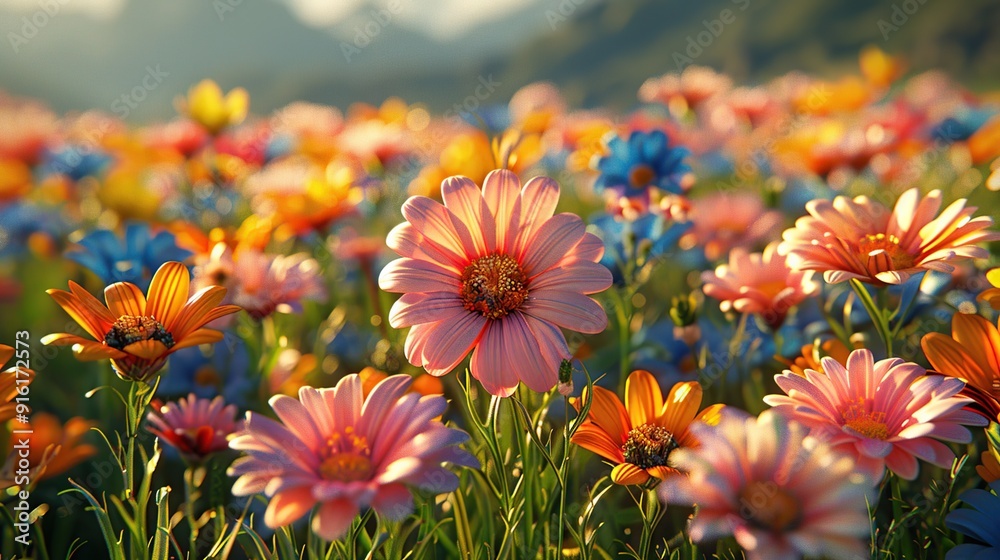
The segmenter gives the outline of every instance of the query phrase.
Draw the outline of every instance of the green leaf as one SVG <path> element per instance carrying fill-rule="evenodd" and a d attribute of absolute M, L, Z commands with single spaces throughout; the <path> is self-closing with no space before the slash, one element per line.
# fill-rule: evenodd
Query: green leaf
<path fill-rule="evenodd" d="M 156 531 L 153 542 L 153 548 L 151 556 L 151 560 L 168 560 L 169 548 L 170 530 L 169 525 L 170 519 L 167 496 L 169 495 L 170 487 L 166 486 L 157 490 L 155 500 L 158 509 Z M 158 451 L 154 455 L 154 461 L 158 456 Z"/>
<path fill-rule="evenodd" d="M 112 560 L 125 560 L 123 548 L 121 545 L 121 539 L 116 539 L 110 517 L 106 510 L 86 488 L 70 478 L 68 481 L 73 488 L 60 492 L 60 495 L 64 493 L 78 492 L 83 495 L 86 500 L 90 505 L 87 509 L 95 512 L 106 545 Z"/>

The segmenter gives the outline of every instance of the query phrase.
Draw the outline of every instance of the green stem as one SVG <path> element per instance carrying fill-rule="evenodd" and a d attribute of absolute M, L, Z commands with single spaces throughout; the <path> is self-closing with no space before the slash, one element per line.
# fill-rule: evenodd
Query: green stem
<path fill-rule="evenodd" d="M 852 279 L 849 281 L 852 288 L 865 308 L 874 325 L 876 331 L 882 339 L 885 345 L 887 357 L 893 357 L 893 334 L 888 321 L 889 314 L 885 308 L 887 293 L 886 288 L 882 287 L 878 288 L 878 296 L 879 304 L 876 304 L 862 283 L 856 279 Z"/>
<path fill-rule="evenodd" d="M 892 496 L 893 517 L 896 523 L 900 523 L 903 518 L 900 477 L 890 473 L 891 480 L 890 481 Z M 912 544 L 908 534 L 899 532 L 898 526 L 894 532 L 894 540 L 898 539 L 901 543 L 902 549 L 900 557 L 905 559 L 914 558 Z"/>
<path fill-rule="evenodd" d="M 632 312 L 630 298 L 624 297 L 628 294 L 624 294 L 619 290 L 613 289 L 609 291 L 614 295 L 613 304 L 615 308 L 615 314 L 618 324 L 620 364 L 619 379 L 619 386 L 623 393 L 626 380 L 629 373 L 630 365 L 631 342 L 630 339 L 630 325 Z"/>
<path fill-rule="evenodd" d="M 639 553 L 641 558 L 651 558 L 651 553 L 652 541 L 655 528 L 662 516 L 663 512 L 655 493 L 655 489 L 646 489 L 640 500 L 640 511 L 643 517 L 643 529 L 640 538 L 640 548 Z"/>
<path fill-rule="evenodd" d="M 195 471 L 192 467 L 188 467 L 185 471 L 184 476 L 185 501 L 184 503 L 185 517 L 189 525 L 189 554 L 193 557 L 197 556 L 196 546 L 197 546 L 198 529 L 195 522 L 194 513 L 194 502 L 196 499 L 194 483 Z"/>

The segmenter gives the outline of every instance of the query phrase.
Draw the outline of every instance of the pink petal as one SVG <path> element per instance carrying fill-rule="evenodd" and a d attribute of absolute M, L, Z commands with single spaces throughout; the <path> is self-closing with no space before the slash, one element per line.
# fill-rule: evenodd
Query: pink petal
<path fill-rule="evenodd" d="M 522 207 L 520 219 L 520 230 L 515 248 L 515 253 L 520 253 L 527 242 L 545 221 L 552 217 L 556 208 L 559 199 L 560 189 L 557 182 L 547 177 L 535 177 L 526 183 L 522 191 Z"/>
<path fill-rule="evenodd" d="M 432 323 L 447 320 L 454 320 L 456 316 L 468 312 L 464 307 L 457 293 L 435 292 L 426 293 L 416 292 L 404 293 L 391 307 L 389 315 L 389 324 L 394 328 L 403 328 L 417 324 Z"/>
<path fill-rule="evenodd" d="M 581 219 L 573 214 L 563 213 L 555 216 L 544 223 L 532 239 L 528 240 L 522 260 L 522 265 L 529 278 L 546 271 L 557 263 L 574 247 L 579 244 L 585 233 L 585 227 Z"/>
<path fill-rule="evenodd" d="M 555 289 L 590 294 L 600 292 L 611 286 L 613 279 L 611 273 L 605 266 L 599 263 L 582 260 L 565 265 L 551 268 L 536 276 L 531 282 L 530 286 L 532 290 Z"/>
<path fill-rule="evenodd" d="M 396 293 L 419 292 L 450 292 L 457 293 L 460 287 L 460 278 L 452 272 L 433 263 L 428 261 L 409 258 L 401 258 L 393 261 L 384 267 L 379 276 L 379 287 L 383 290 Z"/>
<path fill-rule="evenodd" d="M 303 486 L 298 488 L 286 490 L 272 496 L 265 513 L 264 521 L 267 526 L 275 529 L 287 525 L 308 513 L 315 503 L 310 486 Z"/>
<path fill-rule="evenodd" d="M 497 249 L 502 252 L 506 253 L 511 252 L 518 234 L 522 203 L 520 193 L 521 189 L 520 182 L 516 175 L 508 170 L 494 170 L 488 174 L 484 181 L 483 190 L 483 196 L 495 220 L 496 229 Z"/>
<path fill-rule="evenodd" d="M 359 511 L 358 504 L 346 499 L 337 499 L 328 501 L 322 504 L 313 520 L 311 527 L 313 532 L 327 541 L 337 540 L 346 534 Z"/>
<path fill-rule="evenodd" d="M 601 333 L 607 326 L 608 322 L 607 315 L 601 305 L 591 298 L 575 292 L 556 290 L 531 291 L 531 295 L 521 309 L 525 313 L 567 329 L 589 334 Z"/>
<path fill-rule="evenodd" d="M 379 516 L 387 519 L 391 521 L 401 521 L 407 517 L 413 510 L 413 497 L 403 484 L 387 484 L 379 487 L 372 501 L 372 508 L 377 512 Z"/>
<path fill-rule="evenodd" d="M 519 382 L 518 377 L 514 369 L 506 367 L 509 350 L 504 344 L 505 338 L 505 329 L 511 328 L 502 320 L 488 322 L 479 343 L 474 351 L 470 365 L 472 375 L 481 382 L 485 390 L 490 394 L 504 397 L 509 396 L 513 393 Z"/>
<path fill-rule="evenodd" d="M 487 324 L 487 320 L 481 315 L 477 313 L 464 312 L 466 314 L 457 316 L 454 320 L 438 322 L 428 335 L 428 343 L 423 349 L 423 360 L 425 369 L 430 373 L 442 375 L 452 370 L 468 353 L 472 347 L 479 338 Z"/>
<path fill-rule="evenodd" d="M 480 189 L 470 178 L 460 176 L 446 178 L 442 184 L 442 198 L 446 207 L 462 222 L 469 228 L 477 254 L 483 255 L 496 251 L 496 227 L 494 219 Z"/>

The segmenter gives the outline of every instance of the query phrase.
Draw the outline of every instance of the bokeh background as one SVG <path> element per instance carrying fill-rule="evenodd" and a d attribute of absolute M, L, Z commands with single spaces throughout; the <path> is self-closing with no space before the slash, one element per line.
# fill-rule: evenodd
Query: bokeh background
<path fill-rule="evenodd" d="M 759 82 L 794 69 L 821 76 L 839 76 L 856 68 L 858 51 L 869 43 L 908 60 L 912 71 L 941 68 L 974 91 L 994 84 L 1000 67 L 1000 2 L 989 0 L 798 1 L 794 0 L 717 0 L 708 2 L 561 0 L 173 0 L 0 0 L 0 26 L 5 44 L 0 50 L 0 87 L 8 92 L 47 100 L 57 112 L 89 109 L 122 110 L 113 102 L 140 84 L 152 67 L 162 78 L 143 100 L 129 109 L 128 118 L 141 122 L 173 116 L 172 100 L 202 78 L 214 78 L 225 89 L 242 86 L 250 92 L 252 112 L 263 114 L 298 99 L 345 107 L 353 102 L 378 103 L 394 95 L 442 112 L 472 93 L 482 77 L 495 83 L 489 101 L 503 104 L 523 85 L 544 79 L 556 83 L 572 106 L 626 108 L 636 104 L 635 92 L 646 78 L 677 70 L 677 54 L 731 75 L 738 83 Z M 712 24 L 727 9 L 732 11 L 731 23 Z"/>

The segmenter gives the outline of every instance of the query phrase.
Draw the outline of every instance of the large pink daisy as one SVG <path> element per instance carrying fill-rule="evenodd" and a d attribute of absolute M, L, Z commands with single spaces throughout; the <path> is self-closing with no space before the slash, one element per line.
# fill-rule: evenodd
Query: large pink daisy
<path fill-rule="evenodd" d="M 870 534 L 870 522 L 867 508 L 875 496 L 872 480 L 856 471 L 854 461 L 807 434 L 808 428 L 772 411 L 764 411 L 757 419 L 728 410 L 717 427 L 695 422 L 690 428 L 701 443 L 700 447 L 678 449 L 671 453 L 671 465 L 690 474 L 667 478 L 658 488 L 660 498 L 675 504 L 698 506 L 687 531 L 694 542 L 709 541 L 732 534 L 751 560 L 791 560 L 807 556 L 843 559 L 866 558 L 868 551 L 865 540 Z"/>
<path fill-rule="evenodd" d="M 506 170 L 495 170 L 486 177 L 482 190 L 467 177 L 451 177 L 442 182 L 443 205 L 423 196 L 410 197 L 401 208 L 407 221 L 391 230 L 386 244 L 402 256 L 384 268 L 378 281 L 383 290 L 405 294 L 392 306 L 388 320 L 394 328 L 410 327 L 404 350 L 409 362 L 439 376 L 450 372 L 472 351 L 471 372 L 491 395 L 511 395 L 521 381 L 533 391 L 546 392 L 557 383 L 559 363 L 571 356 L 560 327 L 585 333 L 601 333 L 608 323 L 602 306 L 586 295 L 606 290 L 613 280 L 609 271 L 598 263 L 604 248 L 597 236 L 587 233 L 580 217 L 567 213 L 553 215 L 559 196 L 559 184 L 548 178 L 536 177 L 522 187 L 516 175 Z"/>
<path fill-rule="evenodd" d="M 891 212 L 882 205 L 863 196 L 852 199 L 838 195 L 834 200 L 812 200 L 805 207 L 810 215 L 798 219 L 795 227 L 785 231 L 780 251 L 791 256 L 791 262 L 797 269 L 823 271 L 826 282 L 835 283 L 855 278 L 879 286 L 904 283 L 911 275 L 930 269 L 946 272 L 954 271 L 952 261 L 969 258 L 985 258 L 989 252 L 976 244 L 1000 239 L 1000 233 L 987 231 L 994 221 L 988 216 L 972 217 L 976 207 L 965 207 L 966 199 L 956 200 L 939 214 L 942 201 L 941 191 L 934 190 L 922 198 L 915 187 L 902 194 Z"/>
<path fill-rule="evenodd" d="M 962 443 L 971 442 L 971 433 L 964 425 L 982 426 L 988 423 L 979 414 L 963 409 L 972 400 L 958 395 L 965 385 L 961 380 L 938 375 L 927 375 L 923 367 L 895 358 L 875 362 L 870 351 L 861 349 L 852 352 L 844 365 L 829 357 L 822 359 L 823 374 L 807 368 L 804 377 L 787 370 L 774 378 L 786 395 L 768 395 L 763 400 L 778 411 L 797 419 L 811 428 L 811 434 L 832 446 L 858 458 L 858 467 L 877 479 L 881 478 L 886 468 L 904 479 L 914 479 L 918 472 L 918 458 L 942 467 L 950 467 L 955 453 L 939 440 Z"/>
<path fill-rule="evenodd" d="M 290 524 L 319 506 L 312 522 L 312 531 L 329 541 L 342 537 L 360 511 L 370 508 L 384 518 L 400 521 L 414 510 L 410 486 L 437 494 L 456 490 L 459 478 L 443 466 L 443 462 L 478 468 L 477 460 L 457 446 L 469 438 L 466 433 L 446 427 L 437 419 L 445 412 L 446 402 L 442 395 L 426 396 L 408 392 L 413 379 L 408 374 L 389 377 L 379 382 L 365 399 L 360 377 L 354 373 L 342 378 L 335 388 L 301 387 L 298 400 L 284 395 L 273 396 L 269 402 L 280 422 L 249 412 L 244 430 L 229 445 L 248 454 L 232 464 L 228 474 L 239 477 L 232 489 L 234 495 L 266 494 L 270 499 L 263 521 L 272 529 Z"/>

